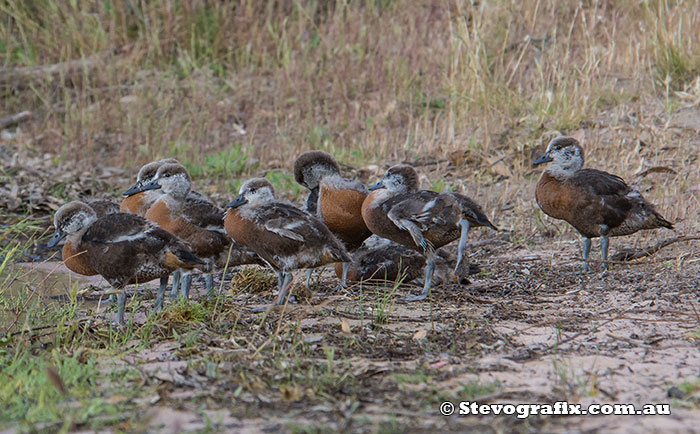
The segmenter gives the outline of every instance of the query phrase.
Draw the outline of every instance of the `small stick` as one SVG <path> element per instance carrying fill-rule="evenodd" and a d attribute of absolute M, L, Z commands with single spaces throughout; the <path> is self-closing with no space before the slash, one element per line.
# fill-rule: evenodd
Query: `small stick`
<path fill-rule="evenodd" d="M 4 129 L 11 126 L 15 125 L 30 119 L 33 117 L 33 113 L 30 111 L 25 111 L 11 115 L 0 117 L 0 130 Z"/>
<path fill-rule="evenodd" d="M 679 242 L 696 240 L 700 240 L 700 236 L 680 236 L 663 240 L 652 246 L 641 249 L 625 249 L 621 250 L 611 257 L 611 261 L 629 261 L 653 255 L 660 250 L 672 244 Z"/>

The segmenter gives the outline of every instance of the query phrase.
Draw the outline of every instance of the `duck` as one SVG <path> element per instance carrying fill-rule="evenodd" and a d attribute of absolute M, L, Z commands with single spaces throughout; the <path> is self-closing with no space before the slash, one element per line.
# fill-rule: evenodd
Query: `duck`
<path fill-rule="evenodd" d="M 182 164 L 176 159 L 171 157 L 155 161 L 148 163 L 141 167 L 137 175 L 137 181 L 128 189 L 122 193 L 123 199 L 120 205 L 120 211 L 145 216 L 145 214 L 162 193 L 149 190 L 143 190 L 142 187 L 152 181 L 156 176 L 158 170 L 162 165 L 169 164 Z M 187 196 L 187 200 L 199 200 L 210 201 L 206 196 L 194 190 L 190 190 Z"/>
<path fill-rule="evenodd" d="M 119 292 L 117 299 L 117 324 L 123 324 L 126 299 L 125 287 L 129 285 L 145 283 L 155 279 L 161 279 L 157 298 L 162 301 L 166 287 L 168 276 L 177 269 L 206 268 L 206 262 L 197 257 L 188 245 L 177 237 L 142 217 L 127 213 L 118 213 L 97 217 L 96 213 L 86 202 L 74 201 L 59 207 L 54 216 L 55 231 L 48 245 L 52 247 L 57 245 L 62 239 L 67 238 L 62 254 L 64 261 L 71 260 L 74 265 L 73 270 L 79 273 L 81 267 L 87 270 L 94 270 Z"/>
<path fill-rule="evenodd" d="M 63 242 L 62 253 L 62 257 L 65 267 L 78 274 L 85 276 L 94 276 L 99 274 L 96 270 L 92 268 L 88 261 L 79 256 L 81 251 L 74 246 L 70 239 Z M 107 199 L 91 199 L 85 203 L 94 211 L 96 217 L 100 218 L 110 214 L 114 214 L 119 213 L 119 205 Z M 54 247 L 60 244 L 58 241 L 48 247 Z"/>
<path fill-rule="evenodd" d="M 350 262 L 351 258 L 344 246 L 330 231 L 322 221 L 289 203 L 276 200 L 274 188 L 266 178 L 254 178 L 247 181 L 241 186 L 238 196 L 226 206 L 226 213 L 224 219 L 224 227 L 231 238 L 255 251 L 278 275 L 278 295 L 272 306 L 280 305 L 284 303 L 293 279 L 293 272 L 298 269 L 313 268 L 336 262 Z"/>
<path fill-rule="evenodd" d="M 211 268 L 226 266 L 226 260 L 230 260 L 229 265 L 258 264 L 262 261 L 253 251 L 237 243 L 229 250 L 231 241 L 225 231 L 223 224 L 224 211 L 212 202 L 203 198 L 187 196 L 191 189 L 191 179 L 185 167 L 178 163 L 168 163 L 161 165 L 152 181 L 140 188 L 145 191 L 160 190 L 162 194 L 149 209 L 146 213 L 145 218 L 154 222 L 164 229 L 178 236 L 190 245 L 197 256 L 209 261 Z M 186 274 L 183 278 L 181 296 L 188 300 L 191 284 L 191 274 Z M 213 295 L 213 275 L 209 272 L 205 277 L 207 297 Z"/>
<path fill-rule="evenodd" d="M 365 224 L 361 213 L 363 203 L 369 192 L 361 182 L 342 177 L 339 165 L 331 155 L 323 151 L 315 150 L 302 153 L 294 162 L 294 177 L 297 182 L 310 190 L 306 203 L 306 210 L 320 219 L 328 228 L 345 246 L 348 252 L 358 249 L 372 233 Z M 347 274 L 350 264 L 344 262 L 340 283 L 341 288 L 347 288 Z"/>
<path fill-rule="evenodd" d="M 405 164 L 399 164 L 389 168 L 380 182 L 368 188 L 371 192 L 363 203 L 361 213 L 368 228 L 376 235 L 386 238 L 422 253 L 426 259 L 424 288 L 420 295 L 403 298 L 407 301 L 423 300 L 428 297 L 431 287 L 437 259 L 436 250 L 461 237 L 460 245 L 466 245 L 466 238 L 469 227 L 460 205 L 454 195 L 418 189 L 418 174 L 412 166 Z M 458 263 L 455 268 L 459 269 L 462 264 Z"/>
<path fill-rule="evenodd" d="M 150 207 L 158 198 L 163 193 L 142 190 L 142 186 L 147 184 L 152 181 L 155 177 L 159 168 L 164 164 L 173 163 L 178 163 L 178 159 L 170 158 L 154 161 L 145 164 L 141 167 L 137 175 L 137 179 L 134 185 L 122 193 L 124 197 L 120 205 L 120 211 L 123 212 L 144 216 Z"/>
<path fill-rule="evenodd" d="M 664 218 L 637 190 L 630 187 L 621 177 L 596 169 L 584 168 L 584 151 L 578 140 L 569 136 L 558 136 L 551 140 L 544 154 L 533 162 L 534 166 L 549 163 L 536 185 L 535 199 L 539 207 L 544 213 L 553 218 L 566 221 L 578 231 L 582 238 L 583 272 L 589 272 L 588 260 L 591 248 L 591 238 L 600 237 L 603 268 L 607 273 L 608 263 L 609 237 L 629 235 L 642 230 L 661 228 L 674 229 L 673 224 Z"/>

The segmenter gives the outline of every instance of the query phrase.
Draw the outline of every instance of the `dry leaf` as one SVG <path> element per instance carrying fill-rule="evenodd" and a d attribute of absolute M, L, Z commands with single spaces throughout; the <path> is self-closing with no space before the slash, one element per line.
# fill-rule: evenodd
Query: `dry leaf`
<path fill-rule="evenodd" d="M 340 324 L 342 332 L 346 334 L 350 334 L 352 333 L 351 330 L 350 325 L 347 319 L 345 318 L 344 317 L 341 321 L 341 324 Z"/>
<path fill-rule="evenodd" d="M 412 337 L 412 339 L 418 341 L 424 339 L 427 335 L 427 330 L 423 329 L 421 329 L 414 333 L 414 334 Z"/>

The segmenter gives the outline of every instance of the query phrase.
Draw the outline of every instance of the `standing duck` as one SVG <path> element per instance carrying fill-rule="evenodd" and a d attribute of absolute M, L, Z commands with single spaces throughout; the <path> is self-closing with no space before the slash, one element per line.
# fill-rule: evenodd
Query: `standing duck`
<path fill-rule="evenodd" d="M 294 175 L 297 182 L 310 190 L 305 209 L 325 223 L 329 230 L 343 242 L 349 253 L 358 249 L 367 238 L 372 234 L 364 222 L 361 212 L 363 203 L 368 194 L 367 190 L 361 182 L 341 177 L 339 165 L 330 154 L 322 151 L 308 151 L 300 155 L 294 163 Z M 347 286 L 347 274 L 350 263 L 343 263 L 340 284 L 343 288 Z"/>
<path fill-rule="evenodd" d="M 149 209 L 146 214 L 147 219 L 156 223 L 164 229 L 176 235 L 188 243 L 198 257 L 208 260 L 212 268 L 225 264 L 228 256 L 230 241 L 223 227 L 223 210 L 211 202 L 203 198 L 198 199 L 187 195 L 191 188 L 191 180 L 185 168 L 180 163 L 167 163 L 159 168 L 155 177 L 151 182 L 141 187 L 144 190 L 161 190 L 163 194 Z M 235 244 L 232 249 L 230 266 L 261 262 L 253 252 L 239 244 Z M 188 299 L 191 283 L 191 275 L 187 274 L 183 277 L 182 296 Z M 205 277 L 207 296 L 213 294 L 213 276 L 209 272 Z"/>
<path fill-rule="evenodd" d="M 335 262 L 350 262 L 351 258 L 344 247 L 320 220 L 288 203 L 276 201 L 274 190 L 269 181 L 263 178 L 255 178 L 246 182 L 241 186 L 238 197 L 228 204 L 224 222 L 226 231 L 232 239 L 252 249 L 272 268 L 276 271 L 279 277 L 279 293 L 274 305 L 279 305 L 284 302 L 293 278 L 292 272 L 297 269 L 312 268 Z"/>
<path fill-rule="evenodd" d="M 204 267 L 205 262 L 196 257 L 188 245 L 172 234 L 139 216 L 123 213 L 110 214 L 99 218 L 91 207 L 81 201 L 74 201 L 59 208 L 54 216 L 55 233 L 49 243 L 49 247 L 55 246 L 64 238 L 68 237 L 62 253 L 64 261 L 70 260 L 72 264 L 71 269 L 82 274 L 80 270 L 95 271 L 106 279 L 115 289 L 119 290 L 117 320 L 120 325 L 124 323 L 124 309 L 126 300 L 125 287 L 131 284 L 141 284 L 156 279 L 160 279 L 158 298 L 162 300 L 169 275 L 178 268 L 188 269 Z"/>
<path fill-rule="evenodd" d="M 673 229 L 673 225 L 658 213 L 652 204 L 645 200 L 639 192 L 628 186 L 622 178 L 597 169 L 583 169 L 584 159 L 584 150 L 574 137 L 560 136 L 551 140 L 545 153 L 532 164 L 536 165 L 551 163 L 543 173 L 536 187 L 536 202 L 544 213 L 554 218 L 564 220 L 573 226 L 582 236 L 584 267 L 584 273 L 589 270 L 588 261 L 591 245 L 591 238 L 600 237 L 603 267 L 607 271 L 609 237 L 627 235 L 646 229 L 664 228 Z"/>
<path fill-rule="evenodd" d="M 372 192 L 365 200 L 362 207 L 362 216 L 367 226 L 373 233 L 413 249 L 423 254 L 426 260 L 424 289 L 420 295 L 406 298 L 407 301 L 424 300 L 429 294 L 437 258 L 436 253 L 437 249 L 459 238 L 465 239 L 469 228 L 459 203 L 453 195 L 418 189 L 418 175 L 413 167 L 401 164 L 390 167 L 380 182 L 369 188 Z"/>

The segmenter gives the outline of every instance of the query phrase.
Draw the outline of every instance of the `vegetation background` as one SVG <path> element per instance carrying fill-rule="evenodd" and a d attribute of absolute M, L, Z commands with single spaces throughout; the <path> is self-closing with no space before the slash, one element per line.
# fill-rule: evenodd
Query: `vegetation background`
<path fill-rule="evenodd" d="M 290 430 L 326 429 L 401 430 L 407 419 L 421 411 L 433 414 L 439 399 L 491 395 L 500 383 L 475 377 L 467 386 L 444 385 L 444 374 L 430 374 L 428 358 L 446 352 L 464 359 L 490 354 L 503 333 L 478 320 L 484 312 L 458 310 L 438 321 L 430 315 L 431 333 L 414 340 L 418 319 L 405 320 L 407 354 L 416 364 L 385 368 L 388 387 L 369 393 L 380 401 L 396 395 L 417 405 L 361 420 L 352 415 L 369 404 L 359 397 L 376 365 L 360 374 L 347 365 L 361 343 L 342 337 L 319 315 L 316 333 L 325 337 L 324 345 L 299 337 L 300 318 L 240 319 L 237 305 L 230 300 L 212 305 L 175 306 L 163 316 L 115 333 L 108 325 L 96 326 L 90 311 L 79 302 L 77 285 L 62 283 L 67 301 L 53 304 L 33 295 L 37 276 L 10 264 L 36 255 L 32 247 L 51 227 L 47 215 L 65 201 L 89 195 L 115 195 L 130 184 L 138 167 L 149 160 L 174 156 L 187 166 L 198 188 L 221 202 L 232 197 L 244 178 L 264 174 L 291 199 L 304 194 L 290 174 L 291 161 L 302 151 L 321 148 L 335 155 L 348 173 L 368 181 L 394 163 L 406 161 L 419 167 L 424 188 L 462 190 L 475 197 L 505 232 L 497 237 L 511 248 L 538 251 L 538 265 L 552 267 L 566 251 L 575 267 L 575 236 L 565 224 L 555 224 L 540 214 L 531 198 L 537 174 L 530 166 L 554 133 L 576 134 L 584 143 L 588 165 L 616 173 L 638 185 L 683 235 L 698 232 L 698 152 L 700 144 L 700 3 L 686 0 L 498 0 L 494 1 L 422 0 L 163 0 L 4 0 L 0 2 L 0 115 L 32 111 L 32 119 L 4 130 L 0 144 L 0 307 L 0 420 L 17 429 L 147 429 L 143 410 L 161 400 L 196 415 L 198 430 L 221 429 L 228 422 L 215 422 L 208 410 L 243 397 L 236 417 L 262 417 L 256 403 L 281 401 L 300 421 L 280 425 Z M 156 349 L 167 355 L 175 351 L 190 372 L 212 381 L 188 378 L 181 369 L 162 381 L 186 388 L 196 384 L 216 384 L 219 399 L 192 395 L 165 398 L 164 386 L 122 354 Z M 378 342 L 360 352 L 369 358 L 382 356 L 400 339 L 383 324 L 402 321 L 382 291 L 370 295 L 373 320 L 354 328 L 358 336 L 377 335 Z M 697 260 L 691 244 L 665 257 L 649 260 L 637 269 L 654 268 L 659 286 L 687 288 L 685 279 Z M 556 358 L 554 392 L 545 398 L 595 396 L 589 374 L 574 377 Z M 491 257 L 504 247 L 477 253 L 501 289 L 523 277 Z M 548 427 L 550 422 L 501 422 L 503 430 Z M 678 378 L 685 394 L 697 393 L 697 381 Z M 642 234 L 629 238 L 635 245 L 657 235 Z M 444 419 L 427 419 L 423 427 L 444 426 Z M 448 345 L 458 335 L 475 346 Z M 559 342 L 566 327 L 552 319 Z M 687 343 L 683 330 L 664 330 Z M 308 407 L 331 401 L 329 412 Z M 483 296 L 494 301 L 504 294 L 494 291 Z M 274 390 L 274 398 L 260 398 L 263 390 Z M 49 334 L 40 332 L 48 324 L 59 324 Z M 227 348 L 214 355 L 203 346 Z M 559 285 L 580 285 L 566 277 Z M 544 271 L 541 279 L 561 279 Z M 695 314 L 681 319 L 696 324 Z M 454 372 L 472 372 L 466 365 Z"/>

